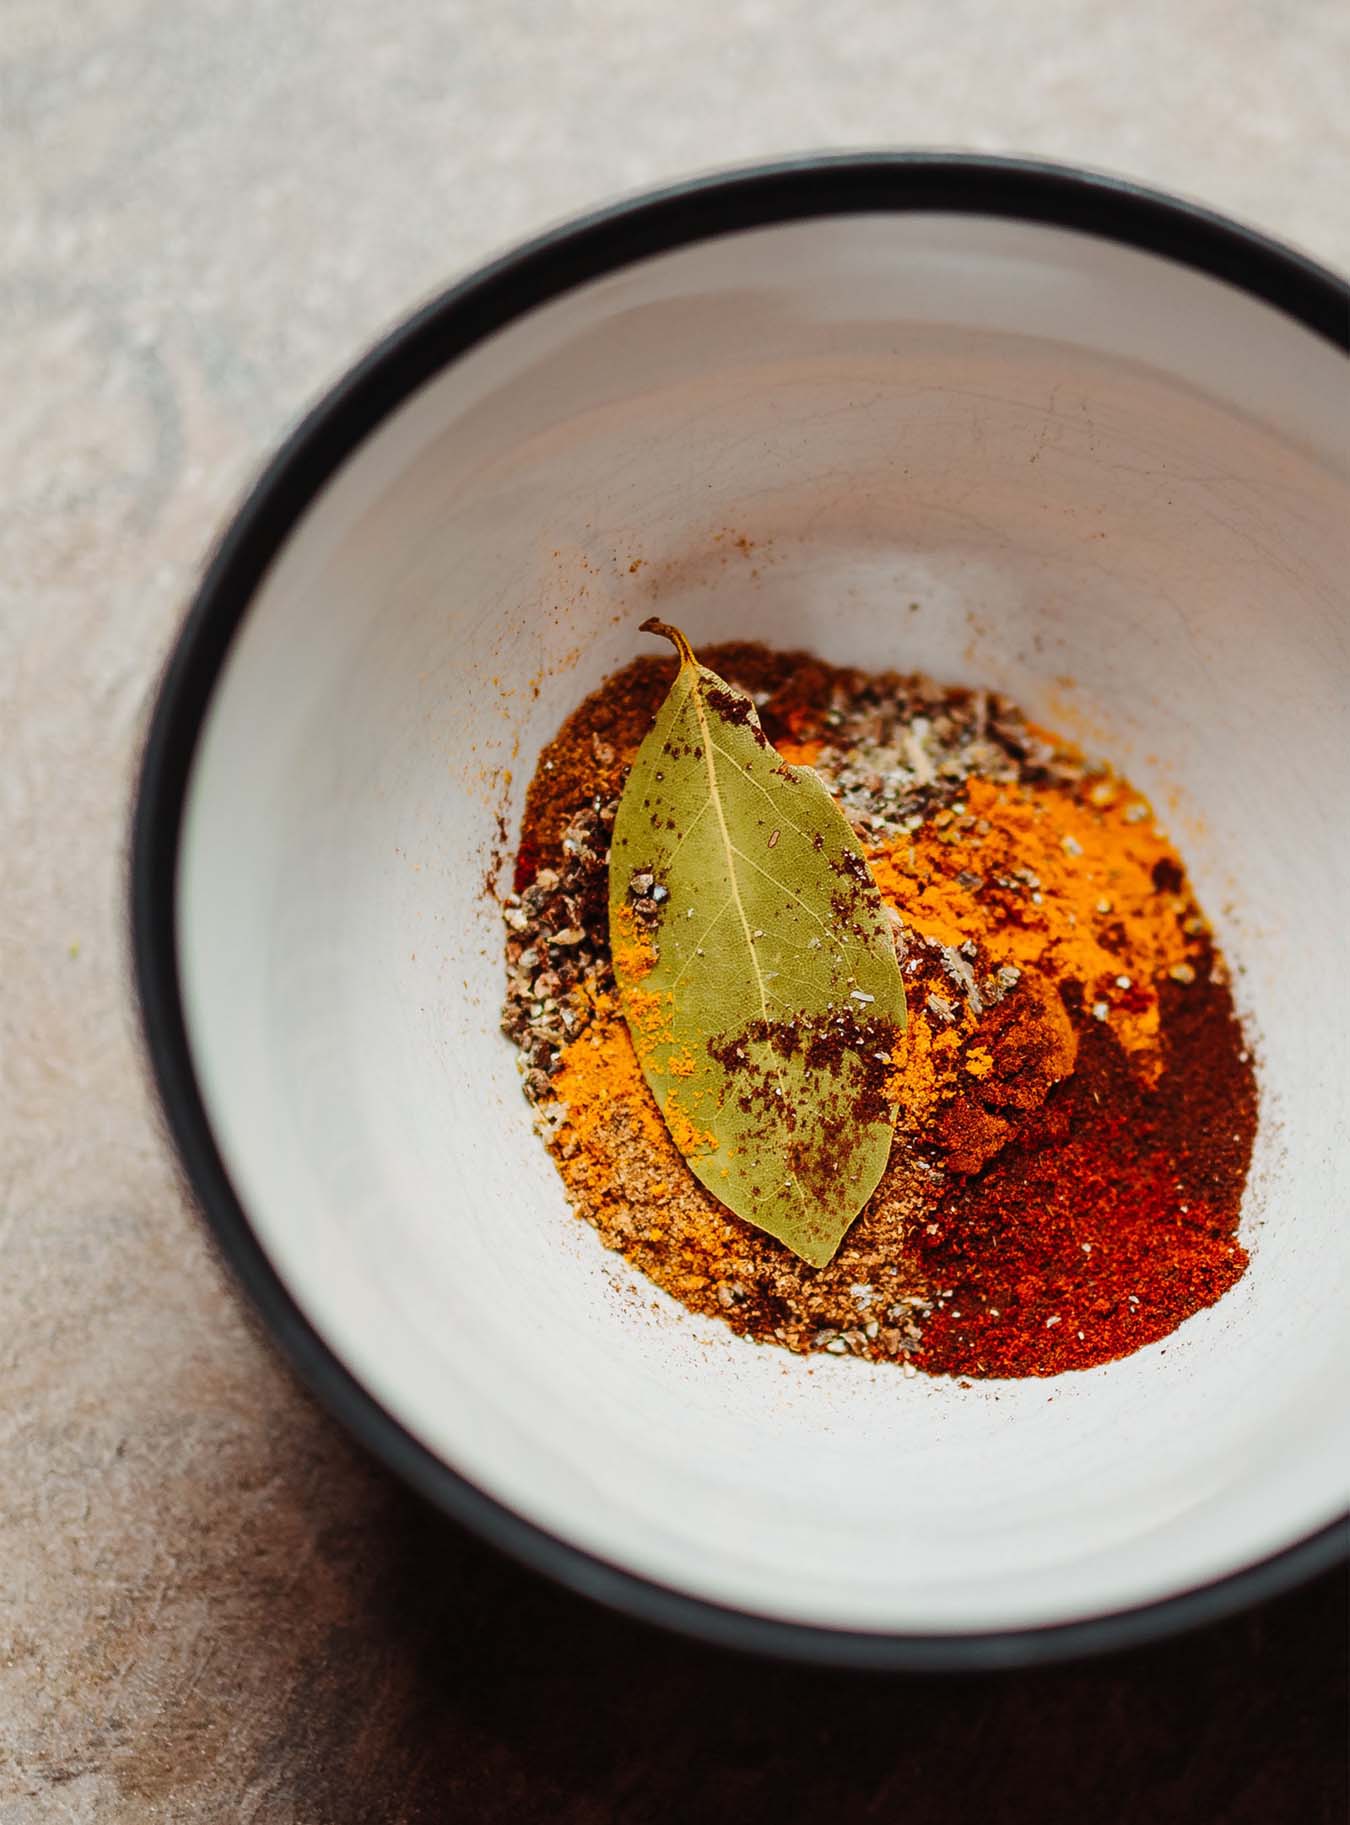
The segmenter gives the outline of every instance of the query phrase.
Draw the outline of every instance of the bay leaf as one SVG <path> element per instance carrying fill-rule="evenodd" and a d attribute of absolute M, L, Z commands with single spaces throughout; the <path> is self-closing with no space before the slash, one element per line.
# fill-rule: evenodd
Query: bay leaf
<path fill-rule="evenodd" d="M 680 656 L 679 672 L 632 766 L 617 809 L 609 866 L 609 932 L 620 999 L 643 1071 L 677 1146 L 700 1181 L 732 1212 L 779 1239 L 812 1266 L 826 1265 L 884 1172 L 896 1110 L 887 1092 L 894 1049 L 905 1024 L 905 998 L 889 918 L 852 830 L 816 773 L 785 763 L 764 735 L 751 699 L 699 664 L 681 632 L 650 619 L 642 629 L 672 640 Z"/>

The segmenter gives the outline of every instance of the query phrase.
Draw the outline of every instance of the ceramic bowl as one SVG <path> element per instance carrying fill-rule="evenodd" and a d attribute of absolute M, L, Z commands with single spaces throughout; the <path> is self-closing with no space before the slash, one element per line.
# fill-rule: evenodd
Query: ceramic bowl
<path fill-rule="evenodd" d="M 1342 1548 L 1350 1466 L 1348 1227 L 1350 782 L 1350 294 L 1340 281 L 1241 228 L 1129 186 L 1017 162 L 893 156 L 817 160 L 692 184 L 570 225 L 484 269 L 397 329 L 309 417 L 266 471 L 215 555 L 167 672 L 145 755 L 134 842 L 134 946 L 150 1052 L 171 1130 L 206 1216 L 263 1314 L 310 1384 L 376 1453 L 447 1511 L 556 1578 L 634 1613 L 751 1648 L 852 1662 L 966 1666 L 1083 1651 L 1186 1625 L 1306 1575 Z M 662 1297 L 570 1214 L 497 1025 L 503 982 L 501 913 L 485 888 L 511 844 L 536 753 L 586 691 L 641 649 L 638 622 L 656 611 L 704 642 L 736 636 L 996 686 L 1111 756 L 1165 808 L 1230 958 L 1260 1064 L 1264 1113 L 1243 1223 L 1252 1266 L 1231 1295 L 1131 1359 L 1056 1379 L 962 1384 L 752 1346 Z"/>

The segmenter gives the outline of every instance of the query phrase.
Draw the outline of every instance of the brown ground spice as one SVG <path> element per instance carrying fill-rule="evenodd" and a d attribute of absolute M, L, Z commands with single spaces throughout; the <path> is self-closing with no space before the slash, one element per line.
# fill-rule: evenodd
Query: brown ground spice
<path fill-rule="evenodd" d="M 809 657 L 741 645 L 704 650 L 703 661 L 754 695 L 765 730 L 791 760 L 819 768 L 867 845 L 874 875 L 895 909 L 911 1016 L 891 1086 L 899 1116 L 887 1174 L 829 1266 L 818 1271 L 726 1210 L 689 1173 L 644 1082 L 615 998 L 606 927 L 607 839 L 626 770 L 674 676 L 674 661 L 657 655 L 629 665 L 578 708 L 543 754 L 529 790 L 513 900 L 507 906 L 508 999 L 502 1025 L 525 1053 L 525 1086 L 578 1213 L 666 1292 L 756 1340 L 966 1374 L 1050 1373 L 1128 1352 L 1220 1295 L 1244 1267 L 1235 1225 L 1255 1126 L 1255 1083 L 1222 968 L 1176 855 L 1129 784 L 1026 722 L 1007 700 L 908 677 L 839 671 Z"/>

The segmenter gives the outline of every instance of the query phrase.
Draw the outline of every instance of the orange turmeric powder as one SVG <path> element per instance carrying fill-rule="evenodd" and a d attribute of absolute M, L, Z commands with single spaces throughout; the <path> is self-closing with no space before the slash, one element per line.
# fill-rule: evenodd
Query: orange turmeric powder
<path fill-rule="evenodd" d="M 1105 776 L 1074 792 L 1061 788 L 997 785 L 976 777 L 968 780 L 961 806 L 939 814 L 918 832 L 870 851 L 869 862 L 883 895 L 897 908 L 909 930 L 952 947 L 973 940 L 992 963 L 1047 971 L 1057 980 L 1080 984 L 1087 1009 L 1106 1019 L 1147 1083 L 1158 1075 L 1158 985 L 1172 970 L 1189 970 L 1208 928 L 1194 911 L 1179 858 L 1155 823 L 1149 805 L 1116 776 Z"/>
<path fill-rule="evenodd" d="M 703 1284 L 750 1273 L 755 1249 L 767 1241 L 738 1220 L 694 1180 L 644 1078 L 628 1028 L 613 996 L 599 997 L 591 1026 L 565 1053 L 553 1087 L 568 1118 L 551 1143 L 578 1212 L 592 1221 L 609 1245 L 618 1247 L 659 1285 L 678 1296 L 691 1291 L 693 1279 Z"/>
<path fill-rule="evenodd" d="M 810 1270 L 774 1240 L 735 1217 L 692 1176 L 646 1083 L 628 1029 L 613 996 L 598 997 L 592 1024 L 566 1051 L 552 1085 L 566 1118 L 547 1138 L 577 1213 L 654 1283 L 686 1305 L 729 1322 L 736 1330 L 804 1351 L 820 1332 L 822 1310 L 849 1304 L 851 1289 L 868 1282 L 878 1248 L 891 1260 L 887 1291 L 891 1300 L 918 1295 L 917 1282 L 903 1267 L 904 1245 L 915 1212 L 930 1194 L 931 1181 L 917 1154 L 921 1110 L 935 1106 L 936 1073 L 914 1062 L 929 1056 L 930 1040 L 917 1021 L 910 1029 L 923 1035 L 897 1073 L 896 1090 L 921 1088 L 918 1104 L 900 1103 L 899 1129 L 909 1144 L 894 1148 L 888 1174 L 833 1261 L 822 1270 Z"/>

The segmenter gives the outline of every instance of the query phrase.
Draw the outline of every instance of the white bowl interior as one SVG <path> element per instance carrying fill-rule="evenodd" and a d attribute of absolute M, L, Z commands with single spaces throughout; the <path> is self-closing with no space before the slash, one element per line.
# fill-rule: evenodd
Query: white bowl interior
<path fill-rule="evenodd" d="M 241 1200 L 280 1275 L 333 1350 L 405 1426 L 476 1485 L 564 1540 L 678 1590 L 773 1617 L 877 1631 L 997 1630 L 1106 1613 L 1203 1584 L 1304 1537 L 1346 1507 L 1350 1462 L 1345 1165 L 1350 1058 L 1346 944 L 1350 521 L 1350 363 L 1273 308 L 1156 257 L 1075 232 L 965 216 L 876 214 L 749 231 L 645 261 L 533 311 L 452 364 L 360 446 L 304 517 L 266 578 L 227 661 L 193 769 L 181 861 L 179 946 L 191 1045 L 216 1137 Z M 1260 1055 L 1264 1117 L 1244 1219 L 1252 1269 L 1221 1304 L 1127 1361 L 1055 1380 L 960 1385 L 751 1345 L 671 1304 L 572 1217 L 519 1090 L 515 1054 L 498 1033 L 502 927 L 482 884 L 542 745 L 586 690 L 648 643 L 636 624 L 656 609 L 703 641 L 736 636 L 996 686 L 1111 755 L 1165 808 L 1232 959 Z"/>

